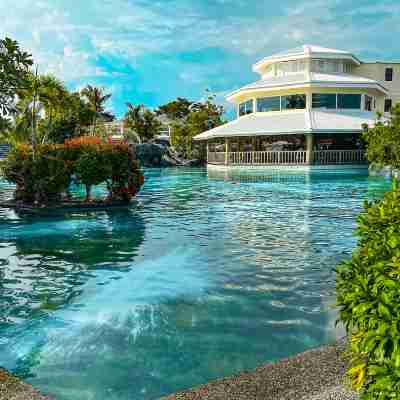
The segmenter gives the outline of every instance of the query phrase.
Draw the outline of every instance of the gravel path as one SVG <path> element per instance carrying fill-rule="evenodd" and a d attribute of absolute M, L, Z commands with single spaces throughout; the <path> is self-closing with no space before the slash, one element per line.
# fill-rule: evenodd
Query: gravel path
<path fill-rule="evenodd" d="M 43 396 L 29 385 L 24 383 L 3 369 L 0 368 L 0 400 L 51 400 L 48 398 Z"/>
<path fill-rule="evenodd" d="M 199 399 L 222 400 L 228 399 L 237 400 L 354 400 L 359 398 L 344 388 L 343 383 L 346 365 L 341 356 L 344 349 L 344 341 L 331 345 L 307 351 L 294 357 L 260 367 L 253 371 L 241 373 L 232 377 L 215 381 L 205 385 L 180 393 L 166 397 L 163 400 L 195 400 Z"/>

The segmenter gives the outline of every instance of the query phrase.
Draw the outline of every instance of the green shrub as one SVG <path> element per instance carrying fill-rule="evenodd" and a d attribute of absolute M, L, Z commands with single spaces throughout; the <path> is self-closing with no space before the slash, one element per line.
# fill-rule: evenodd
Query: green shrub
<path fill-rule="evenodd" d="M 16 199 L 29 203 L 36 201 L 40 203 L 57 200 L 63 191 L 64 193 L 71 183 L 70 172 L 66 164 L 58 155 L 57 149 L 54 146 L 44 145 L 38 147 L 36 155 L 34 160 L 31 149 L 26 146 L 20 147 L 11 151 L 3 165 L 3 173 L 6 179 L 11 182 L 16 184 L 16 190 L 15 195 Z"/>
<path fill-rule="evenodd" d="M 400 191 L 394 182 L 393 190 L 387 193 L 381 201 L 366 204 L 364 213 L 359 216 L 357 233 L 359 237 L 358 245 L 351 260 L 344 262 L 337 267 L 337 297 L 340 319 L 346 326 L 350 340 L 351 366 L 349 373 L 354 388 L 363 392 L 364 399 L 400 399 Z"/>
<path fill-rule="evenodd" d="M 108 200 L 121 200 L 128 201 L 138 192 L 144 181 L 138 162 L 133 160 L 132 153 L 127 145 L 117 144 L 90 143 L 86 141 L 72 142 L 63 145 L 38 145 L 34 159 L 31 146 L 20 146 L 12 151 L 2 165 L 4 178 L 16 185 L 15 198 L 26 203 L 38 202 L 43 204 L 60 200 L 69 187 L 72 181 L 86 186 L 86 201 L 90 201 L 91 189 L 94 185 L 105 183 L 109 191 Z"/>

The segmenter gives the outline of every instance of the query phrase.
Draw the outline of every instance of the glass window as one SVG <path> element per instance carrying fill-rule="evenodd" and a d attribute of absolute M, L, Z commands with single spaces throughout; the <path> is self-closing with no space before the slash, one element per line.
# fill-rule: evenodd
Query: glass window
<path fill-rule="evenodd" d="M 282 96 L 281 102 L 282 106 L 282 109 L 305 109 L 306 107 L 306 95 L 304 94 L 298 94 L 300 95 L 296 95 Z"/>
<path fill-rule="evenodd" d="M 361 107 L 361 95 L 359 94 L 338 94 L 338 108 L 341 109 L 360 109 Z"/>
<path fill-rule="evenodd" d="M 336 94 L 327 94 L 313 93 L 312 96 L 312 108 L 319 108 L 336 109 Z"/>
<path fill-rule="evenodd" d="M 392 100 L 390 99 L 385 99 L 384 108 L 384 112 L 390 112 L 392 108 Z"/>
<path fill-rule="evenodd" d="M 392 81 L 393 79 L 393 68 L 386 68 L 385 71 L 385 81 Z"/>
<path fill-rule="evenodd" d="M 239 107 L 239 116 L 245 115 L 253 113 L 253 100 L 249 100 L 245 102 L 240 104 Z"/>
<path fill-rule="evenodd" d="M 351 73 L 352 71 L 352 65 L 348 63 L 345 63 L 344 66 L 344 72 L 347 73 Z"/>
<path fill-rule="evenodd" d="M 373 100 L 372 96 L 366 95 L 365 96 L 365 111 L 372 111 L 372 108 Z"/>
<path fill-rule="evenodd" d="M 271 97 L 261 98 L 257 99 L 257 112 L 279 111 L 280 111 L 280 98 L 281 97 L 277 96 L 275 97 Z"/>

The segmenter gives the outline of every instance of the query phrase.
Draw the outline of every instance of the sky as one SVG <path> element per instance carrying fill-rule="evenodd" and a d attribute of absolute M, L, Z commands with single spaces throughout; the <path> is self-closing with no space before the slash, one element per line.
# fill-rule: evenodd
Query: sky
<path fill-rule="evenodd" d="M 352 51 L 361 59 L 367 61 L 383 60 L 400 61 L 400 0 L 315 0 L 309 1 L 295 0 L 158 0 L 0 0 L 0 37 L 8 36 L 19 41 L 23 48 L 31 52 L 41 72 L 53 74 L 65 81 L 70 90 L 77 90 L 88 84 L 100 86 L 113 94 L 107 108 L 118 116 L 123 116 L 128 102 L 154 108 L 179 96 L 196 101 L 203 99 L 207 89 L 215 93 L 217 102 L 230 109 L 224 96 L 234 89 L 258 79 L 251 69 L 252 64 L 265 56 L 307 43 Z"/>

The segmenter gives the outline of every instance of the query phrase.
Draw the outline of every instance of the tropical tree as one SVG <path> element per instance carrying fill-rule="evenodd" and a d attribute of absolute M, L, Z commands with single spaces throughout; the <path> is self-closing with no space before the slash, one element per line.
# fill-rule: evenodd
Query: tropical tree
<path fill-rule="evenodd" d="M 225 122 L 222 117 L 224 111 L 223 107 L 215 104 L 215 96 L 207 92 L 207 96 L 204 102 L 192 102 L 183 98 L 179 98 L 158 108 L 157 115 L 164 115 L 172 121 L 171 124 L 172 129 L 171 136 L 171 141 L 174 146 L 183 153 L 186 158 L 192 157 L 193 149 L 193 137 L 205 131 L 221 125 Z"/>
<path fill-rule="evenodd" d="M 105 111 L 105 106 L 106 102 L 110 99 L 112 95 L 104 93 L 104 89 L 96 87 L 88 85 L 81 91 L 81 94 L 87 101 L 93 113 L 92 125 L 93 131 L 93 135 L 96 130 L 96 124 L 98 119 Z M 112 114 L 106 113 L 110 116 Z"/>
<path fill-rule="evenodd" d="M 141 140 L 148 140 L 154 137 L 160 129 L 161 123 L 158 119 L 156 114 L 147 108 L 143 104 L 135 105 L 127 102 L 128 110 L 125 115 L 124 121 L 127 128 L 132 130 L 139 136 Z"/>
<path fill-rule="evenodd" d="M 364 127 L 363 137 L 367 144 L 367 157 L 369 162 L 381 166 L 390 166 L 396 169 L 400 169 L 400 103 L 392 109 L 390 119 L 387 121 L 378 116 L 378 120 L 373 128 Z"/>
<path fill-rule="evenodd" d="M 29 69 L 33 64 L 33 62 L 30 54 L 20 49 L 18 43 L 7 37 L 0 40 L 0 113 L 4 116 L 10 115 L 16 111 L 15 106 L 15 96 L 19 88 L 25 85 Z"/>

